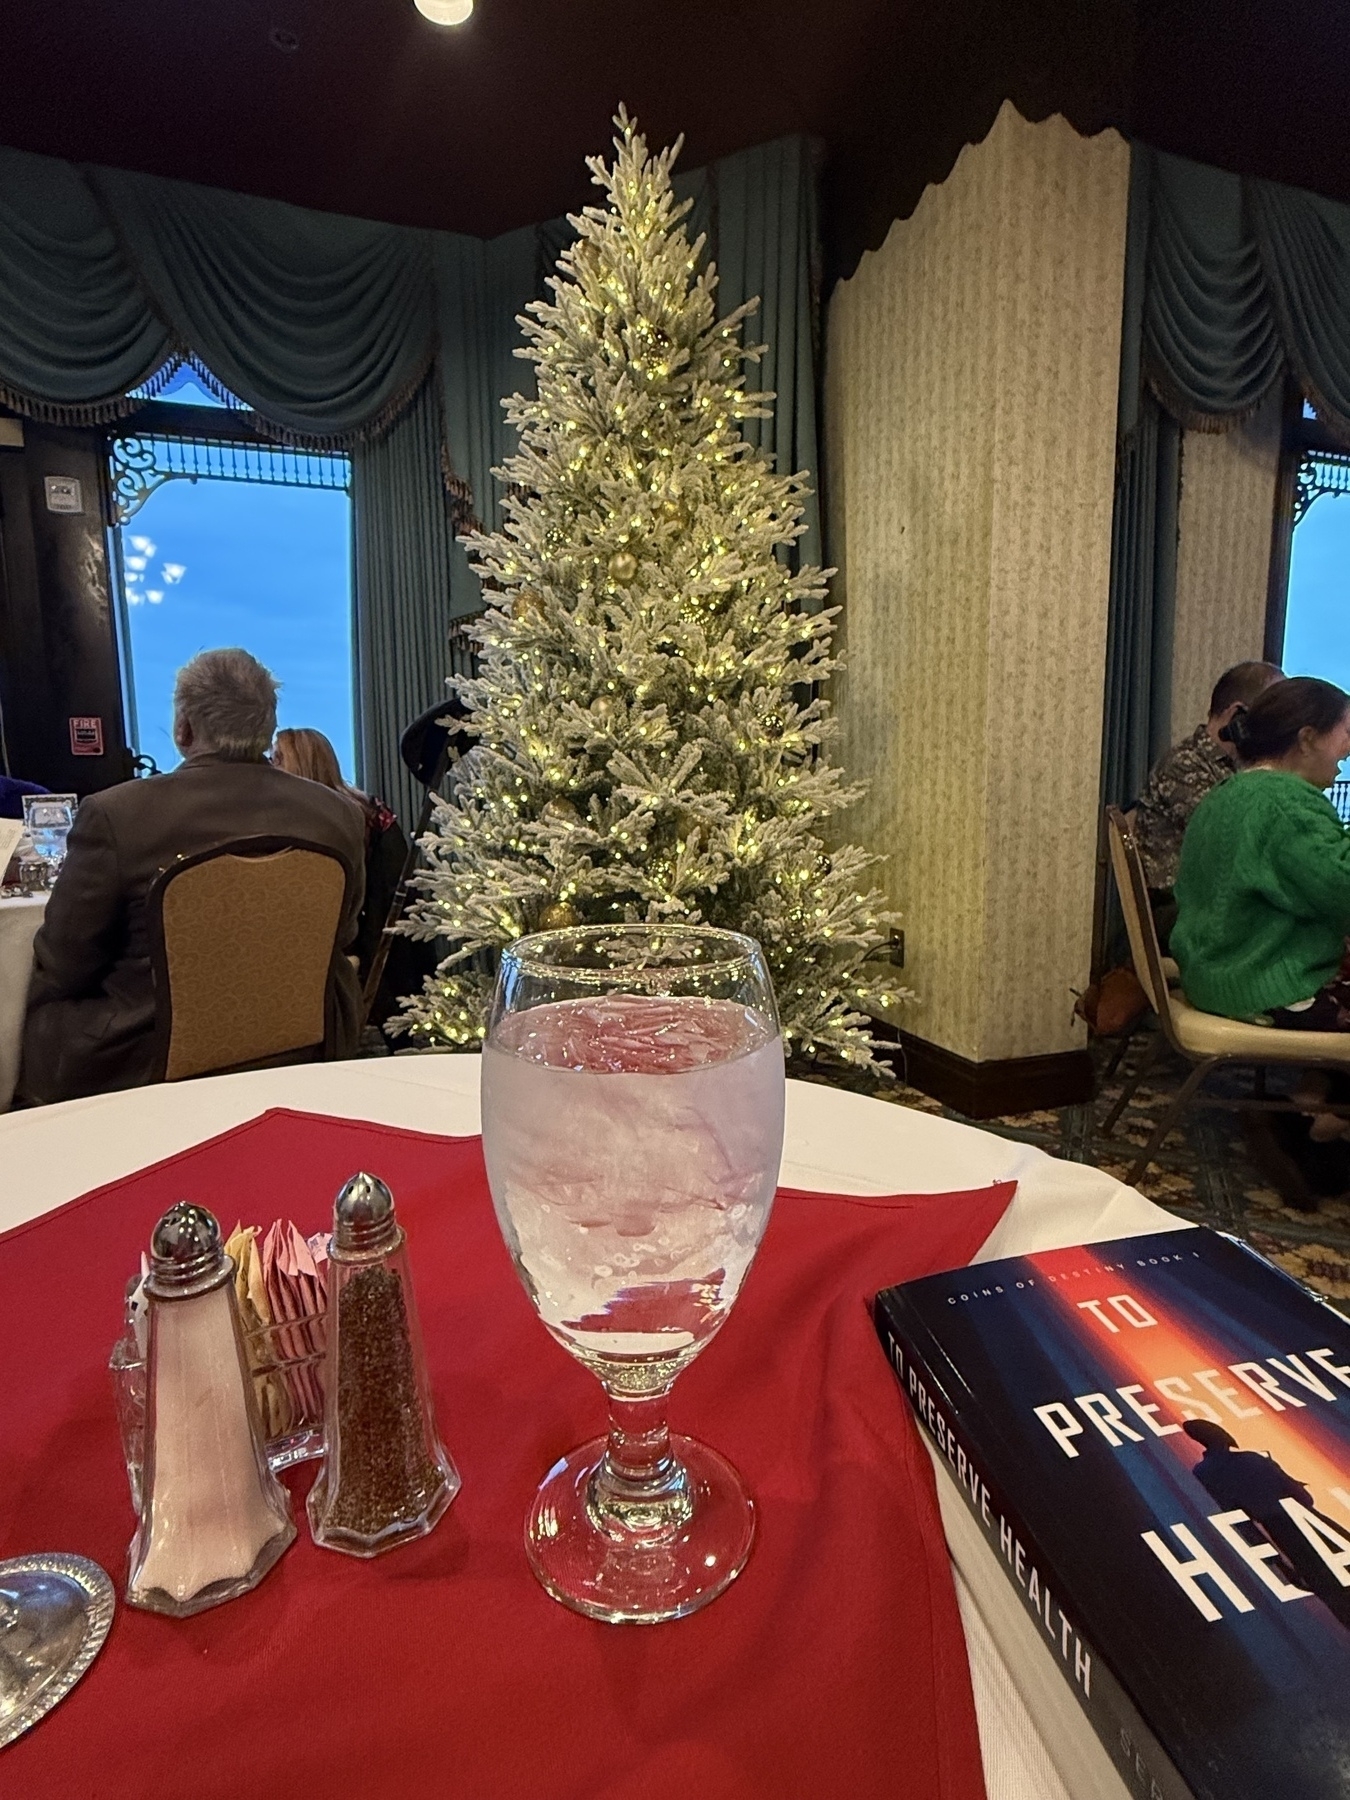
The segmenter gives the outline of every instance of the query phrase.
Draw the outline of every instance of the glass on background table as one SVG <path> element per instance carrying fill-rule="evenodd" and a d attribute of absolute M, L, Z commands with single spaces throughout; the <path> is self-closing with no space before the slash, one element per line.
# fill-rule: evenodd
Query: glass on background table
<path fill-rule="evenodd" d="M 759 947 L 747 937 L 702 926 L 578 927 L 529 937 L 503 951 L 482 1064 L 482 1126 L 487 1171 L 499 1222 L 524 1287 L 549 1332 L 601 1381 L 609 1400 L 609 1432 L 558 1461 L 538 1490 L 526 1524 L 526 1553 L 546 1591 L 580 1612 L 606 1621 L 650 1623 L 684 1616 L 715 1598 L 745 1567 L 754 1537 L 754 1505 L 738 1474 L 715 1449 L 669 1431 L 666 1408 L 674 1381 L 715 1336 L 741 1289 L 768 1221 L 780 1166 L 784 1112 L 784 1057 L 772 988 Z"/>
<path fill-rule="evenodd" d="M 26 794 L 22 799 L 25 831 L 31 843 L 31 855 L 23 858 L 20 865 L 21 885 L 27 892 L 51 886 L 65 858 L 67 841 L 79 805 L 76 794 Z"/>

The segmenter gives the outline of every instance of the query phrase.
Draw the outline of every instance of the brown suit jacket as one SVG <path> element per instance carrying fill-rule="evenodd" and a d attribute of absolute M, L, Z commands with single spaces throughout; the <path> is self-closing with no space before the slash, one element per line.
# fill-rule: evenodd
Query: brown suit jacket
<path fill-rule="evenodd" d="M 356 975 L 344 952 L 353 944 L 364 889 L 364 820 L 357 805 L 324 786 L 280 771 L 264 761 L 242 762 L 199 754 L 168 775 L 127 782 L 84 799 L 70 835 L 66 857 L 35 941 L 35 968 L 30 989 L 19 1091 L 29 1101 L 45 1103 L 141 1085 L 154 1078 L 154 993 L 147 929 L 147 895 L 156 877 L 175 860 L 237 838 L 256 835 L 298 837 L 337 850 L 351 872 L 330 985 L 330 1007 L 335 1006 L 337 1055 L 353 1055 L 359 1031 L 360 994 Z"/>

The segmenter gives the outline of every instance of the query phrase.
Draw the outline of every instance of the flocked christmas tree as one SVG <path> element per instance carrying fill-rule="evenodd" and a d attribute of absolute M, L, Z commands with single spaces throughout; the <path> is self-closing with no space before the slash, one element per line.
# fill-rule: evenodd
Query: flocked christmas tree
<path fill-rule="evenodd" d="M 770 395 L 747 391 L 745 370 L 762 352 L 740 344 L 741 326 L 757 301 L 718 321 L 715 271 L 689 242 L 669 176 L 679 146 L 654 157 L 621 111 L 615 165 L 589 164 L 608 201 L 574 219 L 578 239 L 561 257 L 552 300 L 531 305 L 522 355 L 536 365 L 537 397 L 506 402 L 521 445 L 499 473 L 509 484 L 505 531 L 469 543 L 487 595 L 478 678 L 457 683 L 478 738 L 449 801 L 438 806 L 410 924 L 415 935 L 449 938 L 454 952 L 406 1009 L 400 1025 L 424 1041 L 465 1045 L 480 1040 L 492 982 L 482 955 L 532 930 L 625 920 L 706 922 L 746 932 L 764 945 L 789 1050 L 862 1064 L 872 1059 L 867 1008 L 903 997 L 875 960 L 892 917 L 859 881 L 874 858 L 854 846 L 825 850 L 823 823 L 859 795 L 821 753 L 833 727 L 825 702 L 810 693 L 835 667 L 822 570 L 790 571 L 786 553 L 800 534 L 804 477 L 783 478 L 741 437 L 741 421 L 769 416 Z"/>

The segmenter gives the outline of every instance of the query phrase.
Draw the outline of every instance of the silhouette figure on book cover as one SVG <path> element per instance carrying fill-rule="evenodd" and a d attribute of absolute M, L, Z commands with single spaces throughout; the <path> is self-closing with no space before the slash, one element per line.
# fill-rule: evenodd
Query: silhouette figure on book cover
<path fill-rule="evenodd" d="M 1285 1471 L 1275 1459 L 1262 1452 L 1243 1449 L 1225 1428 L 1209 1420 L 1194 1419 L 1184 1422 L 1184 1433 L 1203 1446 L 1204 1454 L 1191 1472 L 1223 1510 L 1243 1510 L 1280 1552 L 1290 1575 L 1324 1602 L 1340 1623 L 1350 1629 L 1350 1588 L 1341 1587 L 1280 1502 L 1291 1499 L 1316 1514 L 1315 1502 L 1307 1487 Z"/>

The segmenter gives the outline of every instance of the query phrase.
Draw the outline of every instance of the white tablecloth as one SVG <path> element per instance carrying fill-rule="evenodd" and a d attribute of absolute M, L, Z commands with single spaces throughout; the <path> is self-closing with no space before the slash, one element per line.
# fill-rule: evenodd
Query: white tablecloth
<path fill-rule="evenodd" d="M 479 1130 L 477 1056 L 406 1056 L 212 1078 L 69 1103 L 0 1117 L 0 1230 L 7 1229 L 99 1186 L 166 1157 L 277 1105 L 449 1134 Z M 854 1193 L 931 1192 L 967 1188 L 1010 1177 L 1019 1181 L 1017 1196 L 976 1260 L 1176 1228 L 1178 1221 L 1101 1171 L 953 1122 L 813 1084 L 789 1082 L 782 1182 L 788 1186 Z M 1126 1800 L 1127 1790 L 1095 1743 L 1083 1744 L 1073 1698 L 977 1530 L 967 1525 L 961 1501 L 939 1469 L 939 1485 L 969 1649 L 989 1800 Z"/>
<path fill-rule="evenodd" d="M 32 944 L 45 910 L 47 894 L 0 899 L 0 1112 L 9 1107 L 18 1073 L 25 1010 L 33 959 Z"/>

